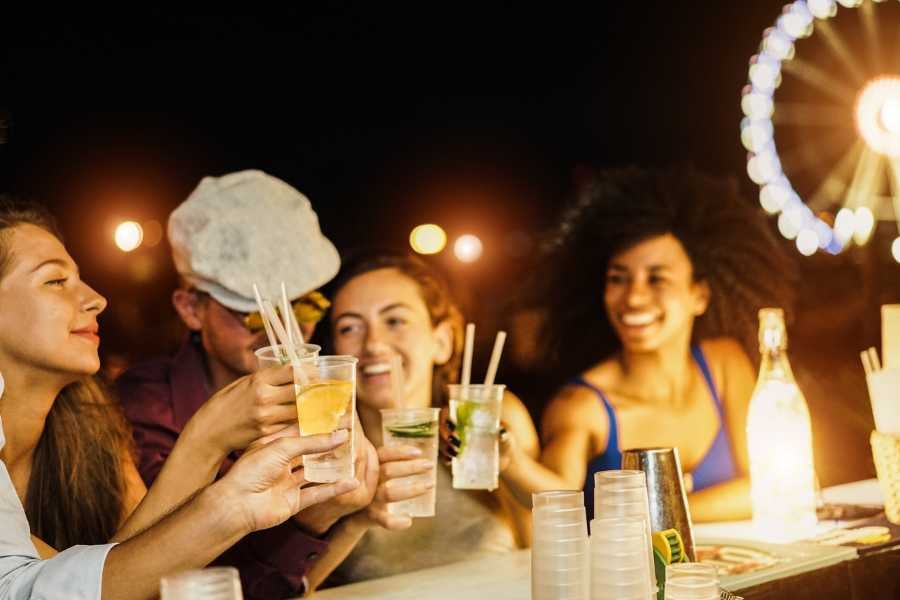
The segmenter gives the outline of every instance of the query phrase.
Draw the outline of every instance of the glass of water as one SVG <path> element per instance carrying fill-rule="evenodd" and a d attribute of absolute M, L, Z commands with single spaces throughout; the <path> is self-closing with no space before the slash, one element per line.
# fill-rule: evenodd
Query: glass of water
<path fill-rule="evenodd" d="M 499 426 L 505 385 L 477 385 L 449 385 L 449 401 L 450 417 L 456 427 L 456 434 L 460 441 L 460 446 L 452 463 L 453 485 L 454 489 L 476 489 L 495 490 L 499 485 L 499 451 L 498 442 Z"/>

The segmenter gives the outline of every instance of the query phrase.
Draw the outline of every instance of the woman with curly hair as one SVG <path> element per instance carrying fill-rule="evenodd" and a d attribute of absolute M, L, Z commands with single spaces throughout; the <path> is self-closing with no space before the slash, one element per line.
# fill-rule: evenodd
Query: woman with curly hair
<path fill-rule="evenodd" d="M 592 513 L 593 477 L 596 471 L 620 468 L 622 449 L 653 446 L 677 447 L 685 473 L 692 517 L 702 521 L 746 518 L 750 511 L 745 421 L 756 376 L 747 351 L 754 347 L 758 308 L 785 305 L 789 270 L 762 214 L 743 203 L 733 182 L 723 182 L 691 170 L 652 171 L 625 169 L 602 172 L 583 196 L 563 217 L 546 251 L 547 268 L 540 271 L 548 305 L 545 338 L 548 353 L 563 368 L 577 374 L 552 399 L 544 412 L 542 463 L 561 477 L 569 487 L 584 487 L 587 510 Z"/>

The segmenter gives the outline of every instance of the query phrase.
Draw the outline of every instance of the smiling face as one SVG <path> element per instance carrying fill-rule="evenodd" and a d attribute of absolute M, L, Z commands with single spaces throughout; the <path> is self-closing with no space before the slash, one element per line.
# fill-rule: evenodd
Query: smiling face
<path fill-rule="evenodd" d="M 433 325 L 431 317 L 418 285 L 414 280 L 394 268 L 383 268 L 361 274 L 349 280 L 336 294 L 333 307 L 333 336 L 336 353 L 356 356 L 360 361 L 358 367 L 358 398 L 361 403 L 375 409 L 403 406 L 428 407 L 431 403 L 431 389 L 433 368 L 448 361 L 452 353 L 452 330 L 448 323 Z M 391 380 L 391 368 L 395 357 L 399 357 L 401 366 L 402 398 L 394 398 Z"/>
<path fill-rule="evenodd" d="M 653 351 L 670 342 L 690 341 L 694 319 L 705 311 L 708 303 L 709 289 L 705 282 L 694 280 L 692 264 L 681 242 L 670 233 L 647 239 L 613 256 L 607 269 L 604 299 L 607 317 L 626 351 L 637 352 Z"/>
<path fill-rule="evenodd" d="M 0 371 L 11 372 L 19 368 L 42 372 L 69 382 L 96 372 L 100 365 L 98 350 L 100 340 L 97 317 L 106 307 L 107 301 L 80 279 L 78 268 L 61 243 L 54 235 L 37 226 L 24 224 L 3 231 L 3 249 L 8 259 L 0 276 Z"/>

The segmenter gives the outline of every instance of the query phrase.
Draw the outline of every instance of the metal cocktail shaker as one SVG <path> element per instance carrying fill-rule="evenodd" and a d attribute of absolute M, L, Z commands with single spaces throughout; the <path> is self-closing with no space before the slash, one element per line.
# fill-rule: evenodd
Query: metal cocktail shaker
<path fill-rule="evenodd" d="M 651 525 L 653 532 L 675 528 L 680 534 L 684 544 L 686 555 L 689 561 L 696 561 L 690 514 L 683 482 L 679 456 L 676 448 L 646 448 L 625 450 L 622 456 L 622 469 L 639 470 L 645 472 L 648 491 Z"/>

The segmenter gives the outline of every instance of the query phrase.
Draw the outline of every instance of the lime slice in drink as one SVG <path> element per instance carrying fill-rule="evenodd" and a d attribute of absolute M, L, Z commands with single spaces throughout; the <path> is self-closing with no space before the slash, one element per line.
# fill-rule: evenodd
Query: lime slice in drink
<path fill-rule="evenodd" d="M 426 438 L 434 436 L 436 431 L 437 425 L 437 421 L 429 421 L 420 423 L 405 425 L 388 426 L 386 430 L 394 436 L 400 438 Z"/>
<path fill-rule="evenodd" d="M 461 456 L 466 447 L 467 430 L 473 425 L 472 421 L 475 414 L 479 407 L 478 402 L 465 401 L 461 401 L 457 404 L 456 413 L 457 420 L 456 427 L 456 434 L 460 441 L 460 447 L 457 455 Z"/>

